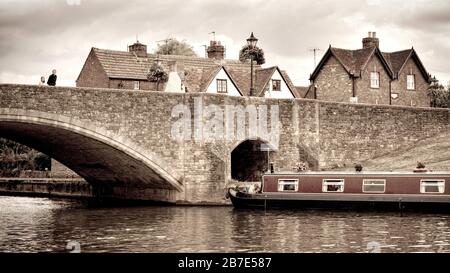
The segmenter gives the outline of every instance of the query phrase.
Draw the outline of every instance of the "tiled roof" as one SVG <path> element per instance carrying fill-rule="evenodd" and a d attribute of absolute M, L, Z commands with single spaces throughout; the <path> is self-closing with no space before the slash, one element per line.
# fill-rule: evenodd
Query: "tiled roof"
<path fill-rule="evenodd" d="M 135 57 L 132 53 L 128 52 L 115 51 L 109 50 L 104 50 L 93 48 L 93 51 L 100 62 L 102 66 L 108 77 L 113 78 L 136 79 L 146 79 L 147 71 L 149 67 L 149 62 L 142 58 Z"/>
<path fill-rule="evenodd" d="M 428 73 L 415 52 L 414 49 L 410 49 L 388 53 L 382 52 L 376 47 L 365 48 L 361 49 L 353 50 L 330 47 L 327 51 L 322 59 L 311 75 L 311 79 L 315 78 L 326 61 L 330 56 L 334 56 L 349 74 L 359 78 L 361 72 L 365 67 L 371 57 L 375 54 L 379 56 L 381 61 L 392 78 L 397 77 L 404 65 L 406 63 L 410 56 L 414 57 L 419 66 L 420 71 L 421 71 L 426 79 L 428 79 Z"/>
<path fill-rule="evenodd" d="M 291 91 L 293 94 L 295 98 L 300 98 L 296 93 L 296 88 L 293 83 L 289 76 L 285 70 L 280 71 L 280 72 L 282 76 L 285 80 L 288 87 Z"/>
<path fill-rule="evenodd" d="M 340 62 L 345 69 L 346 71 L 350 73 L 354 67 L 354 63 L 353 52 L 352 50 L 349 50 L 337 48 L 330 48 L 330 50 L 338 61 Z"/>
<path fill-rule="evenodd" d="M 404 50 L 395 52 L 387 53 L 383 53 L 383 56 L 391 67 L 396 76 L 398 74 L 403 66 L 406 62 L 408 58 L 411 54 L 413 50 L 414 49 L 407 49 L 409 50 Z"/>
<path fill-rule="evenodd" d="M 109 78 L 141 80 L 146 80 L 147 76 L 148 70 L 157 58 L 160 59 L 163 67 L 169 68 L 175 65 L 177 66 L 177 70 L 186 87 L 188 92 L 205 92 L 211 82 L 220 70 L 222 66 L 238 89 L 244 96 L 248 96 L 250 92 L 250 63 L 243 63 L 238 60 L 219 60 L 206 58 L 172 55 L 165 55 L 147 54 L 147 57 L 138 57 L 132 52 L 108 50 L 103 49 L 93 48 L 92 51 L 98 59 Z M 255 96 L 261 92 L 277 68 L 278 67 L 274 67 L 262 69 L 260 65 L 254 65 L 254 76 Z M 296 89 L 285 71 L 281 71 L 283 77 L 291 90 Z"/>
<path fill-rule="evenodd" d="M 305 94 L 306 96 L 308 91 L 310 87 L 311 86 L 295 86 L 295 91 L 297 99 L 298 98 L 305 98 Z"/>
<path fill-rule="evenodd" d="M 237 60 L 219 60 L 206 58 L 172 55 L 165 55 L 147 54 L 147 58 L 138 57 L 131 52 L 108 50 L 93 48 L 93 50 L 109 78 L 147 80 L 147 72 L 158 56 L 164 67 L 169 67 L 175 64 L 183 71 L 180 76 L 184 81 L 185 85 L 190 92 L 200 92 L 205 91 L 205 85 L 212 80 L 211 75 L 216 74 L 222 65 L 234 70 L 250 70 L 249 64 L 241 62 Z"/>
<path fill-rule="evenodd" d="M 261 97 L 265 95 L 264 92 L 267 85 L 275 72 L 276 71 L 278 70 L 285 82 L 288 87 L 291 91 L 294 97 L 297 97 L 295 91 L 295 87 L 292 82 L 286 71 L 282 71 L 276 66 L 267 68 L 261 69 L 259 69 L 255 71 L 255 79 L 256 77 L 255 84 L 255 92 L 254 96 L 258 96 Z"/>
<path fill-rule="evenodd" d="M 354 50 L 335 48 L 331 47 L 330 49 L 333 54 L 344 67 L 348 73 L 353 75 L 357 74 L 362 70 L 363 70 L 370 58 L 376 50 L 376 47 Z"/>
<path fill-rule="evenodd" d="M 224 66 L 232 79 L 236 84 L 238 88 L 244 96 L 250 96 L 250 69 L 245 69 L 227 66 Z M 264 89 L 269 82 L 272 76 L 278 67 L 261 68 L 260 66 L 254 66 L 254 86 L 255 94 L 252 96 L 264 96 Z M 286 84 L 288 85 L 289 89 L 294 90 L 295 88 L 291 80 L 286 71 L 280 71 L 280 73 L 285 80 Z M 295 91 L 292 91 L 295 97 Z"/>
<path fill-rule="evenodd" d="M 199 79 L 200 84 L 200 88 L 197 90 L 200 92 L 206 92 L 206 91 L 209 86 L 211 82 L 214 78 L 219 72 L 222 68 L 222 66 L 216 66 L 212 67 L 204 68 L 201 74 L 202 76 L 200 80 Z"/>
<path fill-rule="evenodd" d="M 267 84 L 270 80 L 272 76 L 277 69 L 277 67 L 268 67 L 270 68 L 259 69 L 255 71 L 255 81 L 254 85 L 255 89 L 255 96 L 264 96 L 264 89 Z"/>
<path fill-rule="evenodd" d="M 392 69 L 386 60 L 381 52 L 377 47 L 372 47 L 354 50 L 345 49 L 330 47 L 311 75 L 311 79 L 314 79 L 318 74 L 322 66 L 323 66 L 330 56 L 334 56 L 349 74 L 355 77 L 359 77 L 361 75 L 361 71 L 365 68 L 371 57 L 375 54 L 379 56 L 382 63 L 390 76 L 393 77 Z"/>
<path fill-rule="evenodd" d="M 248 67 L 241 67 L 235 66 L 225 65 L 225 68 L 230 76 L 233 80 L 243 96 L 249 96 L 250 92 L 250 68 Z"/>

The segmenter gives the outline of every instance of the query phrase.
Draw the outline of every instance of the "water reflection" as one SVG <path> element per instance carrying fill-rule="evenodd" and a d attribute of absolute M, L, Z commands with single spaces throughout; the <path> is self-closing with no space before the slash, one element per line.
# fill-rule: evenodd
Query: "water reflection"
<path fill-rule="evenodd" d="M 230 207 L 137 207 L 115 208 L 92 208 L 79 201 L 67 200 L 51 200 L 43 198 L 0 197 L 0 252 L 63 252 L 69 241 L 80 242 L 82 252 L 369 252 L 372 245 L 378 246 L 381 252 L 450 252 L 450 215 L 436 214 L 407 214 L 402 217 L 395 213 L 372 213 L 309 211 L 287 211 L 235 210 Z"/>

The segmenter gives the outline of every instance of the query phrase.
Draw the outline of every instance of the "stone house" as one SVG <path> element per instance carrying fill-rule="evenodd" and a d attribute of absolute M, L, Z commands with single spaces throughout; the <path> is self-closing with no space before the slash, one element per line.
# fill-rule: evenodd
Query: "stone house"
<path fill-rule="evenodd" d="M 218 93 L 234 96 L 263 96 L 273 98 L 297 98 L 298 93 L 287 73 L 277 67 L 263 68 L 258 65 L 254 65 L 254 94 L 250 94 L 250 78 L 251 72 L 250 63 L 243 63 L 238 60 L 225 59 L 225 48 L 219 41 L 211 41 L 207 51 L 207 58 L 171 55 L 157 55 L 147 53 L 147 45 L 137 42 L 128 47 L 128 51 L 118 51 L 92 48 L 82 69 L 76 81 L 76 87 L 91 87 L 172 92 L 195 92 Z M 150 66 L 158 61 L 168 74 L 168 82 L 157 84 L 146 79 Z"/>
<path fill-rule="evenodd" d="M 369 36 L 362 40 L 363 48 L 354 50 L 336 48 L 330 46 L 310 77 L 311 87 L 304 89 L 298 88 L 302 97 L 329 101 L 362 103 L 430 107 L 430 99 L 427 95 L 427 89 L 430 83 L 430 77 L 414 48 L 389 53 L 383 52 L 379 49 L 379 40 L 374 32 L 369 32 Z"/>

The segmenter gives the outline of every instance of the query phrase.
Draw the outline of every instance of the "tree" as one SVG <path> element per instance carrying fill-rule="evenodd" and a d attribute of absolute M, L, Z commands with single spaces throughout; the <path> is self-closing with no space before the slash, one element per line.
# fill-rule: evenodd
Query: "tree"
<path fill-rule="evenodd" d="M 18 176 L 21 170 L 45 170 L 45 168 L 51 169 L 50 168 L 51 165 L 49 157 L 39 152 L 28 147 L 12 141 L 6 139 L 0 138 L 0 176 Z"/>
<path fill-rule="evenodd" d="M 162 82 L 166 82 L 168 79 L 168 73 L 164 71 L 164 69 L 160 63 L 156 62 L 152 64 L 147 75 L 147 79 L 151 82 L 156 82 L 156 91 L 159 91 L 159 83 Z"/>
<path fill-rule="evenodd" d="M 446 88 L 441 84 L 439 82 L 436 78 L 437 77 L 433 77 L 431 81 L 431 83 L 428 89 L 428 96 L 430 97 L 431 101 L 431 107 L 450 108 L 450 85 Z"/>
<path fill-rule="evenodd" d="M 154 53 L 156 54 L 167 55 L 177 55 L 190 56 L 194 56 L 196 57 L 197 55 L 193 49 L 193 47 L 184 41 L 179 41 L 176 39 L 168 39 L 164 41 L 166 42 L 165 43 L 159 44 L 157 48 Z"/>
<path fill-rule="evenodd" d="M 241 62 L 245 62 L 248 60 L 252 60 L 256 62 L 256 64 L 261 65 L 265 63 L 265 59 L 263 50 L 260 48 L 256 47 L 252 47 L 248 45 L 245 45 L 240 51 L 239 55 L 239 59 Z"/>

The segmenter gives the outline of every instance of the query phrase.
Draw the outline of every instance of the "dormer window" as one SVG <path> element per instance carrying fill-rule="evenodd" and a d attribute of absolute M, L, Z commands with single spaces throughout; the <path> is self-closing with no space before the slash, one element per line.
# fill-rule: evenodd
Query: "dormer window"
<path fill-rule="evenodd" d="M 272 91 L 281 91 L 281 80 L 272 80 Z"/>
<path fill-rule="evenodd" d="M 415 76 L 414 74 L 411 74 L 407 75 L 407 90 L 415 90 Z"/>
<path fill-rule="evenodd" d="M 227 80 L 225 79 L 217 79 L 217 93 L 227 93 Z"/>
<path fill-rule="evenodd" d="M 380 77 L 379 72 L 374 71 L 376 72 L 371 72 L 370 77 L 370 88 L 379 88 L 380 86 Z"/>

